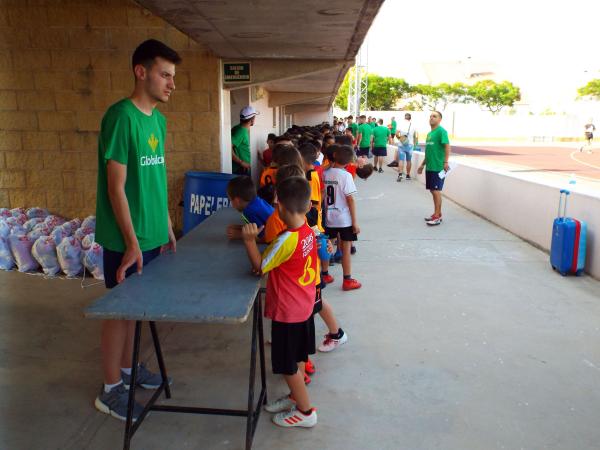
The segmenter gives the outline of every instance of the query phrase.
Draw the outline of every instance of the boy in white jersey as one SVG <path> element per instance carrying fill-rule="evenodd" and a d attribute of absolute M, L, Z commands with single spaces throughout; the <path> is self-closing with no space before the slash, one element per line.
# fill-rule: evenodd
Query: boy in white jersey
<path fill-rule="evenodd" d="M 352 161 L 354 154 L 352 147 L 345 145 L 337 147 L 334 156 L 335 162 L 332 167 L 324 172 L 324 177 L 325 192 L 324 199 L 326 210 L 326 224 L 325 233 L 330 237 L 339 236 L 342 245 L 342 263 L 344 279 L 342 286 L 343 290 L 351 290 L 361 288 L 361 283 L 351 277 L 351 250 L 352 242 L 356 241 L 360 230 L 357 219 L 355 201 L 353 196 L 357 191 L 351 174 L 344 167 Z M 328 272 L 329 262 L 323 261 L 322 281 L 326 283 L 331 283 L 335 280 Z"/>

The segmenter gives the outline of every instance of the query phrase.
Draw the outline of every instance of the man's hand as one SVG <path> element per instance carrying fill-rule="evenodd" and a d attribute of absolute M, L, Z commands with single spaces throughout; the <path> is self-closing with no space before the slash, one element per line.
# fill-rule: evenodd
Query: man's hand
<path fill-rule="evenodd" d="M 353 224 L 352 227 L 354 233 L 356 234 L 360 234 L 360 228 L 358 224 Z"/>
<path fill-rule="evenodd" d="M 169 225 L 168 230 L 168 236 L 169 242 L 161 247 L 161 254 L 165 252 L 171 250 L 174 254 L 176 251 L 176 239 L 175 235 L 173 231 L 172 225 Z"/>
<path fill-rule="evenodd" d="M 248 163 L 244 161 L 241 161 L 240 165 L 244 168 L 246 169 L 250 169 L 251 167 L 252 166 Z"/>
<path fill-rule="evenodd" d="M 142 275 L 143 262 L 143 258 L 142 253 L 138 244 L 136 242 L 135 246 L 127 247 L 122 259 L 121 264 L 117 270 L 116 277 L 117 283 L 122 283 L 125 279 L 125 275 L 127 270 L 135 264 L 137 264 L 137 273 Z"/>
<path fill-rule="evenodd" d="M 449 170 L 449 164 L 448 162 L 444 162 L 444 163 L 443 167 L 445 172 L 448 172 Z"/>
<path fill-rule="evenodd" d="M 419 175 L 423 173 L 424 167 L 423 165 L 422 165 L 418 167 L 418 173 Z"/>
<path fill-rule="evenodd" d="M 249 242 L 256 241 L 256 239 L 259 234 L 263 230 L 264 226 L 258 228 L 255 223 L 250 223 L 243 225 L 241 233 L 243 241 Z"/>
<path fill-rule="evenodd" d="M 227 226 L 226 232 L 228 239 L 232 240 L 235 239 L 242 239 L 242 225 L 232 224 Z"/>

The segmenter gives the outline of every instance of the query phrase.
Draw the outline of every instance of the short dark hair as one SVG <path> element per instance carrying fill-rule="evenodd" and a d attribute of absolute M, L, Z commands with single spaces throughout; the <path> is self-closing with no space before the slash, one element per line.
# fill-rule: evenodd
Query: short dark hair
<path fill-rule="evenodd" d="M 281 144 L 277 144 L 274 149 L 272 157 L 273 161 L 279 166 L 294 164 L 302 168 L 303 166 L 303 162 L 301 156 L 299 152 L 295 147 L 291 145 Z"/>
<path fill-rule="evenodd" d="M 356 169 L 356 173 L 358 177 L 362 179 L 366 179 L 370 176 L 371 176 L 374 171 L 374 169 L 373 164 L 369 163 L 362 166 L 364 167 L 359 167 Z"/>
<path fill-rule="evenodd" d="M 231 199 L 236 198 L 240 198 L 245 201 L 249 202 L 253 200 L 257 195 L 256 188 L 252 180 L 249 176 L 239 176 L 232 179 L 228 182 L 227 189 L 227 194 Z"/>
<path fill-rule="evenodd" d="M 288 141 L 292 140 L 289 136 L 283 135 L 279 136 L 276 136 L 274 139 L 274 143 L 276 144 L 283 141 Z"/>
<path fill-rule="evenodd" d="M 151 68 L 156 57 L 160 57 L 176 65 L 182 62 L 182 60 L 179 54 L 174 50 L 158 40 L 152 39 L 148 39 L 140 44 L 135 50 L 132 56 L 132 70 L 138 65 L 142 65 L 148 69 Z"/>
<path fill-rule="evenodd" d="M 302 158 L 306 164 L 312 164 L 316 161 L 318 153 L 317 149 L 314 145 L 310 143 L 305 143 L 307 144 L 302 145 L 299 150 Z"/>
<path fill-rule="evenodd" d="M 443 117 L 442 113 L 440 111 L 434 110 L 433 112 L 438 114 L 440 117 L 441 120 Z"/>
<path fill-rule="evenodd" d="M 377 123 L 382 124 L 383 124 L 383 119 L 379 119 L 377 122 Z"/>
<path fill-rule="evenodd" d="M 275 140 L 277 136 L 273 133 L 269 133 L 267 137 L 267 141 L 271 141 L 269 140 L 275 141 Z"/>
<path fill-rule="evenodd" d="M 347 145 L 342 145 L 335 151 L 335 163 L 342 165 L 346 165 L 350 163 L 353 159 L 354 155 L 354 151 L 352 147 Z"/>
<path fill-rule="evenodd" d="M 303 169 L 294 164 L 289 165 L 285 165 L 279 168 L 276 173 L 276 178 L 275 183 L 276 185 L 280 183 L 286 179 L 292 177 L 302 177 L 306 175 Z"/>
<path fill-rule="evenodd" d="M 350 115 L 346 118 L 349 119 L 353 119 L 353 117 L 354 116 Z"/>
<path fill-rule="evenodd" d="M 336 151 L 341 147 L 337 144 L 331 144 L 325 151 L 325 157 L 326 157 L 328 161 L 333 162 L 335 161 L 335 155 Z"/>
<path fill-rule="evenodd" d="M 410 120 L 412 117 L 410 113 L 405 113 L 405 118 L 407 115 Z"/>
<path fill-rule="evenodd" d="M 341 135 L 336 137 L 336 143 L 340 145 L 347 145 L 352 146 L 353 136 L 347 135 Z M 351 131 L 352 130 L 348 129 L 346 130 L 350 130 Z"/>
<path fill-rule="evenodd" d="M 311 189 L 309 183 L 305 177 L 295 176 L 286 179 L 276 185 L 277 202 L 282 205 L 288 212 L 299 214 L 305 214 L 310 208 Z"/>

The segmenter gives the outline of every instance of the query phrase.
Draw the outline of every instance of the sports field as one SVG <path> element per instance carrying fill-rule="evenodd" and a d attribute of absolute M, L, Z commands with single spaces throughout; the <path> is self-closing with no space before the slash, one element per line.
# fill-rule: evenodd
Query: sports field
<path fill-rule="evenodd" d="M 511 172 L 534 174 L 534 173 L 561 175 L 569 177 L 573 174 L 580 180 L 600 182 L 600 148 L 595 147 L 591 155 L 586 149 L 579 151 L 579 144 L 574 143 L 569 146 L 538 146 L 506 145 L 452 145 L 452 152 L 456 155 L 462 155 L 470 159 L 491 161 L 500 163 Z"/>

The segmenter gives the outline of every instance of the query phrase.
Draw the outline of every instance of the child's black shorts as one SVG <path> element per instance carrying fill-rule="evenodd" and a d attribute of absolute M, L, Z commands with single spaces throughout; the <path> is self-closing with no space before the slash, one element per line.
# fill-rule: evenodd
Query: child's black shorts
<path fill-rule="evenodd" d="M 321 291 L 323 286 L 326 284 L 322 282 L 316 287 L 316 292 L 315 303 L 313 309 L 313 316 L 319 313 L 322 309 L 322 295 Z"/>
<path fill-rule="evenodd" d="M 274 374 L 293 375 L 297 372 L 298 368 L 297 363 L 308 361 L 308 356 L 316 352 L 315 339 L 315 328 L 312 314 L 306 321 L 298 323 L 288 323 L 272 321 L 271 342 L 272 340 L 271 350 L 272 370 Z"/>
<path fill-rule="evenodd" d="M 331 239 L 335 239 L 339 233 L 340 237 L 342 241 L 358 241 L 357 235 L 353 231 L 352 225 L 348 227 L 338 228 L 334 228 L 326 227 L 325 232 L 329 237 Z"/>

